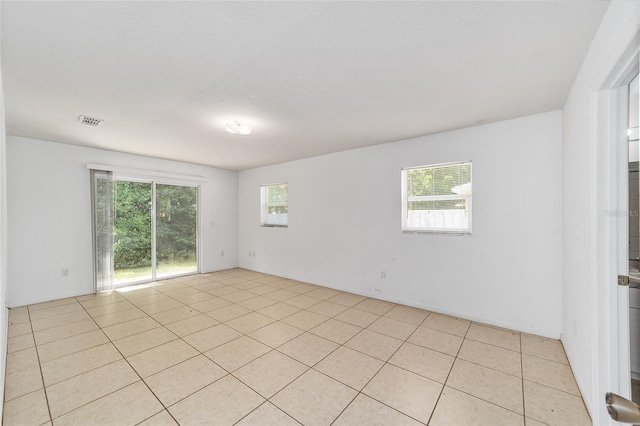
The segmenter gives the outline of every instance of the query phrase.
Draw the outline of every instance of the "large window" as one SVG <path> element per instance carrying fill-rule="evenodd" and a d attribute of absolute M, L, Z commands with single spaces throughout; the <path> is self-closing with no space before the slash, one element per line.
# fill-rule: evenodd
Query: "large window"
<path fill-rule="evenodd" d="M 285 184 L 277 184 L 261 186 L 261 226 L 276 227 L 288 227 L 288 184 L 284 183 Z"/>
<path fill-rule="evenodd" d="M 471 233 L 471 207 L 472 195 L 471 172 L 471 162 L 444 164 L 402 169 L 402 231 L 408 231 L 450 233 Z"/>

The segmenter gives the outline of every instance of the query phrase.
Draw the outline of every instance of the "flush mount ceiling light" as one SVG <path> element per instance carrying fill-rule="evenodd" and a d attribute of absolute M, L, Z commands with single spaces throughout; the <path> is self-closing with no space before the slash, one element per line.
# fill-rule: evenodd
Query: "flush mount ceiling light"
<path fill-rule="evenodd" d="M 236 120 L 234 121 L 225 123 L 225 130 L 230 133 L 234 134 L 245 135 L 250 135 L 252 131 L 251 127 L 245 124 L 242 124 L 240 121 Z"/>

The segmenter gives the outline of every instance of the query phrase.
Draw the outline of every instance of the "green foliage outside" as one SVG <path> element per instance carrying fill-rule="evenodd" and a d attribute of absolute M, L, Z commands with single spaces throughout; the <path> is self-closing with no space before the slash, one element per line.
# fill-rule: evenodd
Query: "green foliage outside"
<path fill-rule="evenodd" d="M 454 187 L 471 182 L 471 165 L 467 163 L 444 166 L 420 168 L 407 170 L 407 193 L 408 197 L 426 196 L 451 195 L 455 194 L 452 190 Z M 409 210 L 430 210 L 453 209 L 465 209 L 464 204 L 457 200 L 440 200 L 436 201 L 409 201 Z"/>
<path fill-rule="evenodd" d="M 195 265 L 197 248 L 196 244 L 197 238 L 197 188 L 156 184 L 157 229 L 156 234 L 157 256 L 158 269 L 162 269 L 164 265 L 176 263 L 184 263 L 184 261 L 192 261 Z"/>
<path fill-rule="evenodd" d="M 273 214 L 288 213 L 288 184 L 280 184 L 278 185 L 271 185 L 266 187 L 267 214 Z"/>
<path fill-rule="evenodd" d="M 151 228 L 152 224 L 151 213 L 152 204 L 151 199 L 152 187 L 150 183 L 123 181 L 116 181 L 114 187 L 115 214 L 114 223 L 114 270 L 147 267 L 151 266 Z"/>
<path fill-rule="evenodd" d="M 135 275 L 150 273 L 152 250 L 152 220 L 151 216 L 152 200 L 152 184 L 148 183 L 124 181 L 115 181 L 114 257 L 114 268 L 117 276 Z M 177 264 L 196 264 L 197 200 L 197 188 L 156 184 L 156 227 L 157 263 L 159 271 L 162 267 L 166 272 Z M 125 272 L 131 270 L 138 270 L 138 274 L 133 271 Z"/>

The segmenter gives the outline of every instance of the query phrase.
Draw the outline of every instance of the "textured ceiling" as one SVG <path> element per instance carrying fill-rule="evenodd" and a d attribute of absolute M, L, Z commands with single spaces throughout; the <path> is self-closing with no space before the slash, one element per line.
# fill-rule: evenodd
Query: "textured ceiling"
<path fill-rule="evenodd" d="M 190 162 L 238 170 L 423 135 L 562 108 L 583 57 L 609 3 L 604 1 L 384 2 L 5 2 L 1 4 L 2 67 L 7 130 L 9 134 Z M 251 137 L 227 134 L 223 129 L 225 120 L 240 119 L 254 126 Z M 76 122 L 80 113 L 105 120 L 102 126 L 94 128 Z"/>

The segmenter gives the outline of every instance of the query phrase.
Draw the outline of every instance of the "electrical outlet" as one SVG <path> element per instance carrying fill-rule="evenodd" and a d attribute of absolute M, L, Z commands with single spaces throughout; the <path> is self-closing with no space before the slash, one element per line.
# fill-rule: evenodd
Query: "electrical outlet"
<path fill-rule="evenodd" d="M 372 289 L 377 292 L 380 292 L 381 290 L 377 288 Z"/>
<path fill-rule="evenodd" d="M 220 254 L 221 257 L 225 256 L 224 255 L 224 251 L 221 251 Z"/>
<path fill-rule="evenodd" d="M 61 271 L 61 276 L 64 277 L 68 277 L 70 273 L 70 272 L 69 268 L 62 268 Z"/>
<path fill-rule="evenodd" d="M 380 274 L 380 278 L 382 279 L 386 279 L 386 271 L 384 270 L 382 270 Z"/>

